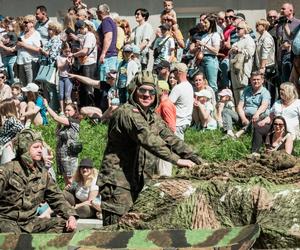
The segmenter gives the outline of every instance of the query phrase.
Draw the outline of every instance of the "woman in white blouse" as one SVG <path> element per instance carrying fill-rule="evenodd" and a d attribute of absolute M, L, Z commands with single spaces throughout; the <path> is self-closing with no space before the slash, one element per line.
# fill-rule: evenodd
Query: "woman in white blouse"
<path fill-rule="evenodd" d="M 35 16 L 31 15 L 26 15 L 23 22 L 24 27 L 24 31 L 18 39 L 17 46 L 17 55 L 18 75 L 21 83 L 24 86 L 33 81 L 37 75 L 39 54 L 41 45 L 41 37 L 39 32 L 35 30 L 35 26 L 36 20 Z"/>
<path fill-rule="evenodd" d="M 299 129 L 300 120 L 300 101 L 298 98 L 298 94 L 296 88 L 294 84 L 289 82 L 285 82 L 280 85 L 280 98 L 282 99 L 276 101 L 273 105 L 270 112 L 270 116 L 268 116 L 264 119 L 258 122 L 254 129 L 252 141 L 252 152 L 258 152 L 263 142 L 264 137 L 266 136 L 269 131 L 273 118 L 277 116 L 281 116 L 285 119 L 287 126 L 287 131 L 291 134 L 293 141 L 298 137 L 299 139 L 299 134 L 300 128 Z"/>

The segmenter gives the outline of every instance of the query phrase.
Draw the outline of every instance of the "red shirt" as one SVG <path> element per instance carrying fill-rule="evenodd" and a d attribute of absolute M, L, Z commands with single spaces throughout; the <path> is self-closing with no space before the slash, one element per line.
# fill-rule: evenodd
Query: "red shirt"
<path fill-rule="evenodd" d="M 161 101 L 157 109 L 156 110 L 157 114 L 159 114 L 166 123 L 170 129 L 174 132 L 176 131 L 176 106 L 168 99 L 170 98 L 166 98 L 162 100 Z"/>

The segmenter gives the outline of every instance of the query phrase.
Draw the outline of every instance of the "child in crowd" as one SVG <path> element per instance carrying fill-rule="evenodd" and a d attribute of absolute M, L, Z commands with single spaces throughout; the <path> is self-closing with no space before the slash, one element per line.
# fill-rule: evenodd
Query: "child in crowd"
<path fill-rule="evenodd" d="M 201 129 L 215 130 L 217 127 L 217 123 L 215 119 L 213 118 L 214 116 L 214 112 L 215 110 L 213 105 L 211 102 L 212 97 L 211 92 L 205 89 L 202 90 L 198 92 L 195 92 L 195 96 L 193 112 L 192 116 L 193 118 L 194 124 L 197 129 Z"/>
<path fill-rule="evenodd" d="M 171 16 L 175 19 L 177 19 L 176 13 L 174 9 L 174 4 L 173 0 L 164 0 L 164 10 L 167 14 Z"/>
<path fill-rule="evenodd" d="M 139 46 L 133 44 L 131 45 L 132 47 L 133 52 L 132 56 L 132 60 L 135 61 L 138 66 L 138 71 L 141 71 L 142 68 L 140 58 L 141 51 Z"/>
<path fill-rule="evenodd" d="M 12 91 L 12 97 L 14 100 L 18 100 L 20 102 L 24 101 L 24 96 L 23 96 L 21 88 L 22 88 L 21 84 L 19 83 L 14 83 L 14 85 L 13 83 L 11 87 Z"/>
<path fill-rule="evenodd" d="M 57 64 L 59 76 L 59 93 L 60 109 L 61 113 L 59 114 L 63 115 L 64 113 L 64 101 L 66 104 L 71 103 L 72 103 L 71 96 L 73 85 L 70 79 L 69 78 L 68 74 L 70 71 L 72 63 L 72 56 L 71 49 L 70 45 L 66 42 L 64 42 L 61 49 L 62 53 L 62 55 L 57 57 Z"/>
<path fill-rule="evenodd" d="M 232 120 L 236 121 L 236 123 L 239 119 L 238 113 L 235 110 L 235 106 L 233 100 L 233 95 L 231 90 L 229 89 L 224 89 L 217 95 L 219 96 L 219 100 L 217 104 L 217 108 L 216 117 L 218 124 L 220 128 L 224 128 L 224 131 L 226 131 L 228 136 L 232 137 L 236 137 L 235 136 L 233 132 L 233 127 Z M 228 119 L 228 116 L 232 117 L 232 119 Z"/>
<path fill-rule="evenodd" d="M 162 60 L 165 60 L 171 63 L 175 60 L 175 41 L 173 37 L 171 35 L 171 26 L 166 23 L 159 26 L 159 27 L 161 31 L 161 37 L 157 37 L 154 42 L 153 48 L 154 52 L 154 68 L 157 68 L 157 64 L 158 66 Z"/>
<path fill-rule="evenodd" d="M 124 46 L 123 51 L 123 60 L 120 62 L 118 70 L 118 75 L 117 86 L 119 95 L 120 103 L 122 104 L 127 102 L 128 96 L 127 87 L 135 75 L 139 70 L 139 66 L 138 65 L 132 58 L 133 50 L 131 45 L 128 44 Z"/>

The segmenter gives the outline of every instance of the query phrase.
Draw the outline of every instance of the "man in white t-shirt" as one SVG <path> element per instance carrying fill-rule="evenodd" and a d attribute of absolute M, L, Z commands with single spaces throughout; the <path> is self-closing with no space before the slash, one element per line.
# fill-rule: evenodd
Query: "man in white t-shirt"
<path fill-rule="evenodd" d="M 194 94 L 192 85 L 188 82 L 187 78 L 187 74 L 188 68 L 185 63 L 178 63 L 175 67 L 175 76 L 179 82 L 172 90 L 169 97 L 171 101 L 175 104 L 176 108 L 176 130 L 175 134 L 181 139 L 184 140 L 184 131 L 188 128 L 190 124 L 192 119 L 193 103 L 194 99 L 193 96 Z"/>
<path fill-rule="evenodd" d="M 135 11 L 135 15 L 136 21 L 139 24 L 132 30 L 131 39 L 135 45 L 139 46 L 139 47 L 141 51 L 140 57 L 142 68 L 143 70 L 147 68 L 149 56 L 149 51 L 150 41 L 153 35 L 153 30 L 151 24 L 147 22 L 147 21 L 149 17 L 149 13 L 146 9 L 140 8 Z"/>

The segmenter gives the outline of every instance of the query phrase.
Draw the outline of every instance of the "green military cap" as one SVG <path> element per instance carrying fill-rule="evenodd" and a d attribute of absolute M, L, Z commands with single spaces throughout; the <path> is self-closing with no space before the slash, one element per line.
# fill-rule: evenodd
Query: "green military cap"
<path fill-rule="evenodd" d="M 24 129 L 18 134 L 16 138 L 15 145 L 16 151 L 19 156 L 23 154 L 28 151 L 29 147 L 34 143 L 38 141 L 43 141 L 43 139 L 40 132 L 33 131 L 32 129 Z"/>

